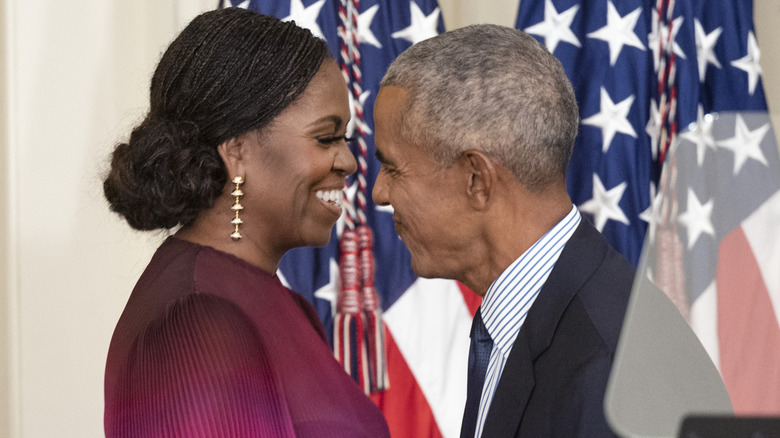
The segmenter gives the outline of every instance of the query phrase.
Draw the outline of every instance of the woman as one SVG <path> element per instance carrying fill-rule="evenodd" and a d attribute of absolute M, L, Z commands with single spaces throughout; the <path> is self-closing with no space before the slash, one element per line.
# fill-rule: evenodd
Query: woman
<path fill-rule="evenodd" d="M 194 19 L 172 43 L 159 62 L 151 83 L 150 110 L 145 120 L 133 130 L 129 142 L 117 145 L 103 189 L 112 210 L 123 216 L 132 227 L 141 230 L 180 228 L 160 246 L 137 284 L 115 329 L 108 356 L 105 380 L 105 430 L 107 437 L 202 437 L 384 437 L 390 435 L 379 411 L 337 364 L 327 344 L 323 328 L 309 302 L 281 285 L 275 274 L 281 256 L 292 247 L 326 244 L 340 212 L 339 199 L 346 177 L 357 167 L 344 134 L 350 116 L 346 85 L 324 42 L 297 26 L 245 10 L 228 9 L 204 13 Z"/>

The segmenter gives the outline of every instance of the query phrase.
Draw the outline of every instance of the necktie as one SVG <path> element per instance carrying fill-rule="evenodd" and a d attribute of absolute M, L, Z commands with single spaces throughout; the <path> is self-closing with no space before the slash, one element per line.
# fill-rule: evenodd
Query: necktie
<path fill-rule="evenodd" d="M 482 320 L 480 307 L 477 311 L 472 323 L 471 336 L 471 343 L 469 352 L 468 367 L 467 397 L 461 429 L 461 438 L 473 438 L 475 433 L 478 413 L 483 386 L 493 344 L 493 342 Z"/>

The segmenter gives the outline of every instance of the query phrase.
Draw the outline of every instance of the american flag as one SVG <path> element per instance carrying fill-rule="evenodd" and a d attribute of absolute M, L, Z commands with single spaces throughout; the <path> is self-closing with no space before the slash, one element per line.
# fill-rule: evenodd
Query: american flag
<path fill-rule="evenodd" d="M 667 293 L 694 330 L 722 375 L 737 414 L 780 415 L 780 161 L 761 83 L 760 53 L 753 24 L 752 0 L 522 0 L 516 26 L 533 35 L 560 59 L 573 83 L 580 108 L 581 125 L 568 175 L 568 189 L 575 203 L 628 259 L 638 265 L 642 256 L 641 272 Z"/>
<path fill-rule="evenodd" d="M 344 193 L 355 214 L 345 216 L 337 225 L 328 246 L 320 249 L 300 248 L 287 253 L 280 264 L 280 275 L 289 286 L 312 302 L 333 342 L 333 331 L 340 284 L 339 271 L 339 238 L 350 225 L 349 220 L 359 221 L 360 209 L 374 233 L 375 276 L 374 283 L 384 314 L 389 389 L 371 393 L 372 400 L 382 409 L 394 437 L 458 437 L 466 392 L 466 368 L 471 317 L 479 304 L 478 297 L 454 281 L 419 279 L 411 271 L 409 253 L 395 232 L 391 210 L 375 206 L 369 196 L 380 164 L 374 159 L 373 128 L 373 104 L 382 76 L 394 58 L 413 44 L 436 35 L 445 29 L 437 0 L 233 0 L 222 2 L 222 6 L 241 7 L 294 22 L 311 30 L 314 35 L 325 39 L 333 55 L 341 64 L 351 91 L 352 120 L 349 128 L 352 134 L 363 139 L 352 144 L 365 182 L 355 176 Z"/>

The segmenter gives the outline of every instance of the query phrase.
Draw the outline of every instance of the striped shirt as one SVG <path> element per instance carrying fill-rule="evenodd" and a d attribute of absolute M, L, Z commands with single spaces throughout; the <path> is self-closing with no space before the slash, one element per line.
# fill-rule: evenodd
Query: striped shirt
<path fill-rule="evenodd" d="M 489 362 L 483 387 L 475 432 L 476 438 L 481 436 L 487 414 L 500 378 L 514 342 L 528 312 L 549 275 L 562 250 L 580 223 L 581 216 L 576 207 L 572 205 L 572 210 L 557 224 L 510 265 L 490 286 L 481 305 L 481 312 L 484 323 L 494 343 Z"/>

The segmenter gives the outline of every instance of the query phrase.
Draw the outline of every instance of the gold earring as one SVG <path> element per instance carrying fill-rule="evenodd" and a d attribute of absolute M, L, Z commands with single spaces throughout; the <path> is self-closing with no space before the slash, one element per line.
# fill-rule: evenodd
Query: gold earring
<path fill-rule="evenodd" d="M 244 208 L 240 202 L 240 198 L 244 195 L 240 187 L 244 180 L 242 176 L 236 176 L 231 180 L 235 184 L 235 188 L 230 195 L 235 198 L 235 202 L 231 208 L 235 212 L 235 216 L 230 223 L 234 225 L 234 232 L 230 236 L 233 241 L 241 240 L 242 236 L 239 230 L 239 226 L 244 222 L 240 219 L 239 214 Z"/>

